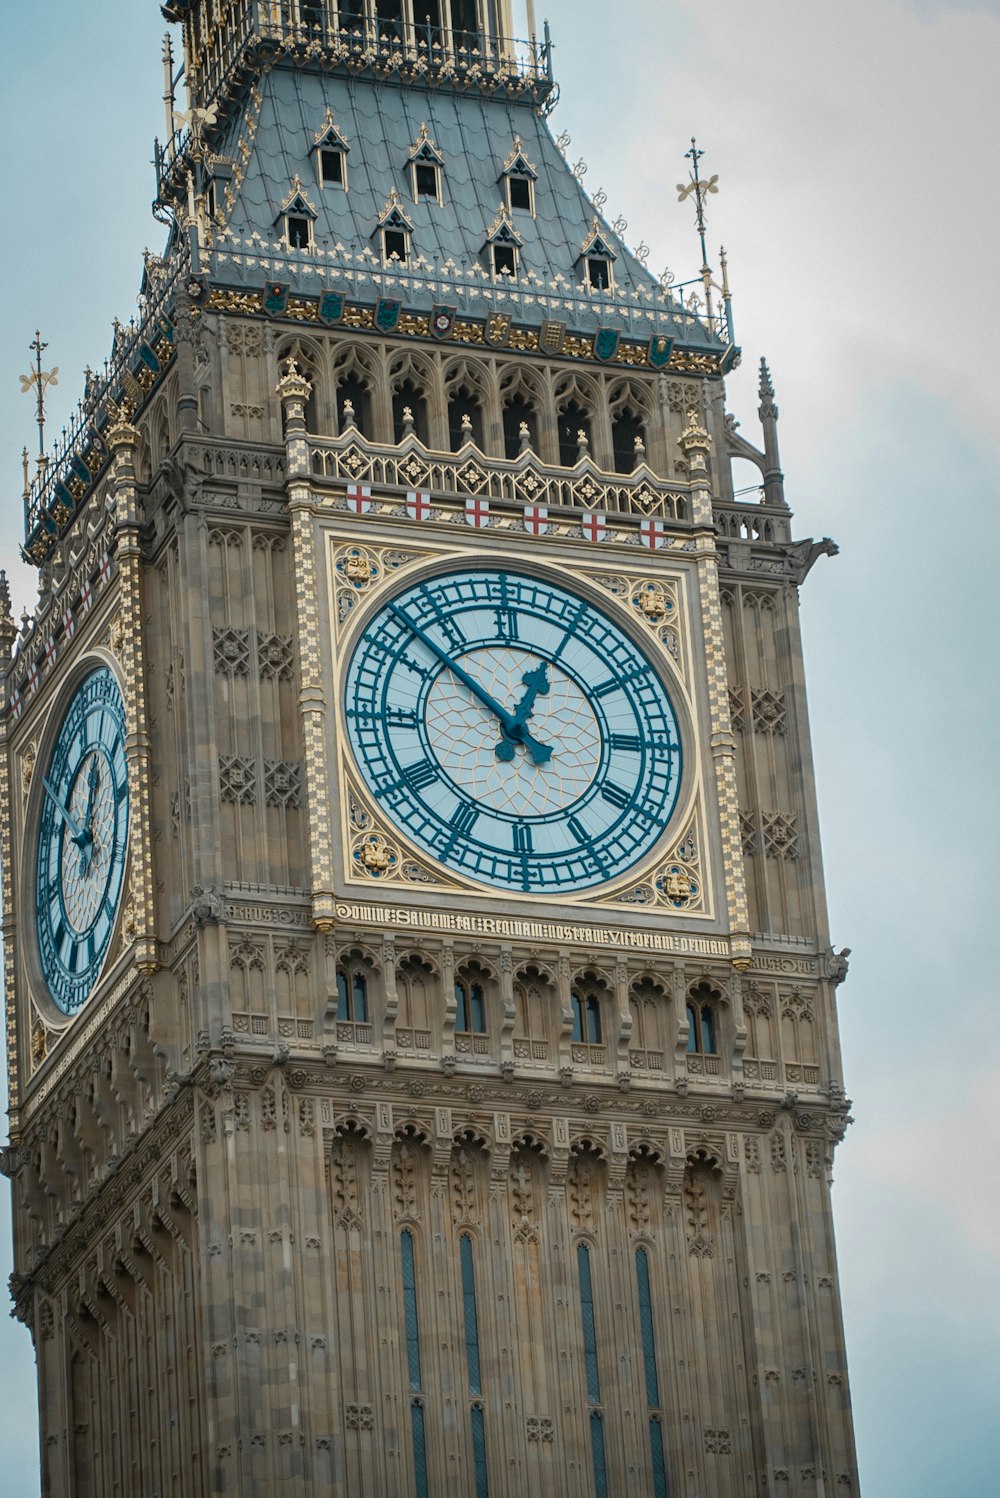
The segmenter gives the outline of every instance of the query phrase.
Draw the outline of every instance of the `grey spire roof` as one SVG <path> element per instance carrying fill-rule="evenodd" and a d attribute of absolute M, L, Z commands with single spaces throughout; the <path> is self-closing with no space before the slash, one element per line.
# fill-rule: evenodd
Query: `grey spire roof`
<path fill-rule="evenodd" d="M 318 72 L 300 67 L 276 66 L 261 77 L 246 110 L 231 121 L 215 147 L 216 156 L 234 163 L 232 183 L 220 183 L 219 202 L 227 227 L 216 235 L 209 273 L 221 284 L 258 286 L 269 277 L 285 279 L 305 293 L 337 287 L 360 299 L 396 296 L 408 307 L 424 310 L 439 302 L 453 302 L 471 315 L 495 307 L 528 324 L 556 318 L 586 333 L 606 325 L 643 337 L 660 332 L 694 346 L 720 347 L 710 332 L 670 297 L 599 216 L 565 161 L 542 116 L 527 102 Z M 503 173 L 520 137 L 520 151 L 538 174 L 534 190 L 536 213 L 514 212 L 511 222 L 523 241 L 517 282 L 492 276 L 483 249 L 504 200 Z M 409 161 L 423 125 L 443 158 L 442 203 L 413 200 Z M 320 187 L 315 166 L 314 142 L 327 125 L 328 113 L 348 146 L 348 188 Z M 385 267 L 377 227 L 394 189 L 413 228 L 409 262 Z M 290 252 L 275 225 L 298 185 L 316 211 L 313 248 Z M 581 254 L 596 225 L 601 238 L 616 253 L 613 290 L 598 292 L 581 281 Z"/>

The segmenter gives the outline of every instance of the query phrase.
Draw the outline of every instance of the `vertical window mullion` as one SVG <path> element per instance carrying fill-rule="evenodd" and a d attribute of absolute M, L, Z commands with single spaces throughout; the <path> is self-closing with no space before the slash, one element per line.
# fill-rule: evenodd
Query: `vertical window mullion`
<path fill-rule="evenodd" d="M 648 1253 L 643 1247 L 636 1250 L 636 1272 L 639 1298 L 640 1318 L 650 1441 L 653 1473 L 653 1498 L 669 1498 L 660 1398 L 660 1388 L 656 1362 L 655 1337 L 653 1324 Z"/>
<path fill-rule="evenodd" d="M 588 1399 L 591 1406 L 590 1425 L 592 1460 L 596 1498 L 607 1498 L 608 1491 L 603 1411 L 600 1407 L 601 1395 L 590 1256 L 589 1246 L 581 1242 L 577 1251 L 583 1337 Z"/>
<path fill-rule="evenodd" d="M 488 1498 L 489 1493 L 484 1411 L 479 1399 L 482 1393 L 482 1385 L 473 1243 L 468 1235 L 463 1234 L 459 1241 L 464 1325 L 469 1394 L 475 1402 L 471 1405 L 470 1418 L 475 1481 L 475 1498 Z"/>
<path fill-rule="evenodd" d="M 417 1498 L 429 1498 L 426 1444 L 425 1414 L 422 1396 L 422 1376 L 419 1334 L 419 1322 L 416 1290 L 414 1244 L 412 1233 L 405 1229 L 401 1236 L 401 1251 L 404 1303 L 404 1317 L 409 1387 L 411 1396 L 411 1426 Z"/>

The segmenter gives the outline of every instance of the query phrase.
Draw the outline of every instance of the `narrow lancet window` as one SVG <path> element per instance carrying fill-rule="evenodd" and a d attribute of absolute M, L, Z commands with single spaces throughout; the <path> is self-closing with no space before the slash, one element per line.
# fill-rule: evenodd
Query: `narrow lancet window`
<path fill-rule="evenodd" d="M 422 1395 L 422 1371 L 415 1270 L 414 1240 L 411 1231 L 405 1230 L 401 1235 L 401 1251 L 407 1366 L 411 1405 L 411 1429 L 417 1498 L 429 1498 L 429 1491 L 424 1402 Z"/>
<path fill-rule="evenodd" d="M 653 1498 L 669 1498 L 660 1398 L 660 1390 L 656 1359 L 655 1336 L 653 1323 L 648 1252 L 643 1247 L 636 1251 L 636 1270 L 639 1300 L 640 1320 L 653 1478 Z"/>
<path fill-rule="evenodd" d="M 482 1393 L 482 1382 L 473 1244 L 469 1235 L 463 1235 L 460 1241 L 460 1256 L 466 1356 L 469 1394 L 472 1401 L 470 1407 L 470 1423 L 476 1487 L 475 1498 L 488 1498 L 489 1492 L 485 1434 L 485 1416 L 480 1397 Z"/>
<path fill-rule="evenodd" d="M 588 1401 L 591 1407 L 590 1424 L 592 1461 L 596 1498 L 608 1498 L 608 1490 L 603 1411 L 601 1407 L 601 1394 L 591 1267 L 590 1248 L 582 1242 L 578 1247 L 577 1256 L 587 1391 Z"/>

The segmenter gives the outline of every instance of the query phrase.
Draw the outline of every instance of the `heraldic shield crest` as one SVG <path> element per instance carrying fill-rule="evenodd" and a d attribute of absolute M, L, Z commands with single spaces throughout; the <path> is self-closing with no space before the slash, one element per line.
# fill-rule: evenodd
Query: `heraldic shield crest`
<path fill-rule="evenodd" d="M 656 335 L 650 340 L 649 353 L 649 362 L 653 368 L 660 369 L 664 368 L 669 364 L 673 349 L 673 339 L 662 335 Z"/>
<path fill-rule="evenodd" d="M 270 316 L 278 316 L 283 314 L 287 309 L 290 286 L 279 282 L 267 282 L 264 287 L 263 304 L 263 310 Z"/>
<path fill-rule="evenodd" d="M 457 313 L 457 307 L 444 304 L 436 304 L 432 309 L 430 317 L 430 333 L 439 340 L 445 340 L 451 335 Z"/>
<path fill-rule="evenodd" d="M 614 359 L 618 352 L 620 340 L 620 332 L 616 329 L 606 329 L 598 329 L 595 339 L 594 348 L 595 357 L 606 362 Z"/>
<path fill-rule="evenodd" d="M 320 322 L 328 326 L 340 321 L 343 316 L 345 305 L 345 298 L 342 294 L 334 292 L 323 292 L 319 299 L 317 314 Z"/>
<path fill-rule="evenodd" d="M 398 325 L 401 312 L 401 304 L 400 300 L 383 298 L 376 303 L 375 314 L 375 324 L 380 331 L 388 333 L 394 331 Z"/>

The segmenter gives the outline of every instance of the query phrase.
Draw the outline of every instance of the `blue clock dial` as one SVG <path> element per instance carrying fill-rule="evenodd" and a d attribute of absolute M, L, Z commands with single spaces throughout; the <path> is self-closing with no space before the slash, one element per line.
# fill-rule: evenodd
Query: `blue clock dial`
<path fill-rule="evenodd" d="M 36 881 L 37 938 L 43 970 L 53 1000 L 64 1013 L 73 1014 L 83 1006 L 97 981 L 109 946 L 122 891 L 128 840 L 129 804 L 124 707 L 117 679 L 109 668 L 102 666 L 89 674 L 76 691 L 64 718 L 47 768 L 41 779 L 42 800 L 39 827 Z"/>
<path fill-rule="evenodd" d="M 677 717 L 663 683 L 645 653 L 603 611 L 557 584 L 512 571 L 475 570 L 430 579 L 395 597 L 367 626 L 348 668 L 345 705 L 348 734 L 361 774 L 375 797 L 414 843 L 445 865 L 491 887 L 552 894 L 590 888 L 622 875 L 655 848 L 675 808 L 680 788 L 681 748 Z"/>

